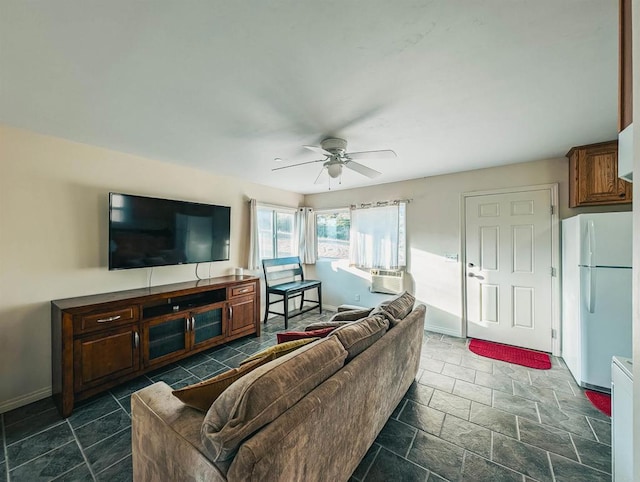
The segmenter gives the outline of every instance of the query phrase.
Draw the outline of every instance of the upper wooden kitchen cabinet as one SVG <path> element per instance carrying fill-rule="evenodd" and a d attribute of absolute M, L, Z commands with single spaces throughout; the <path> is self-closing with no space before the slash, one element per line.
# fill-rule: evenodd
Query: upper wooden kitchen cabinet
<path fill-rule="evenodd" d="M 634 155 L 633 136 L 633 85 L 632 62 L 632 0 L 619 0 L 619 73 L 618 78 L 619 82 L 618 91 L 619 97 L 618 120 L 618 139 L 619 143 L 618 160 L 618 175 L 625 180 L 633 181 L 633 161 Z"/>
<path fill-rule="evenodd" d="M 619 104 L 618 129 L 620 133 L 633 122 L 633 95 L 632 54 L 632 14 L 631 10 L 632 6 L 632 0 L 619 0 L 619 74 L 618 78 L 619 84 Z"/>
<path fill-rule="evenodd" d="M 574 147 L 566 154 L 569 159 L 569 207 L 630 203 L 632 199 L 632 187 L 630 183 L 618 178 L 618 141 L 610 141 L 596 144 Z"/>

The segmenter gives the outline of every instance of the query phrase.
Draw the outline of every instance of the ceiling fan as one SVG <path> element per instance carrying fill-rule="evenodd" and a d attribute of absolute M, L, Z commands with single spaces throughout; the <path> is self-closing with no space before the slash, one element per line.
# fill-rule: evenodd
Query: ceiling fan
<path fill-rule="evenodd" d="M 321 162 L 323 163 L 321 171 L 315 181 L 315 184 L 319 184 L 322 180 L 323 174 L 326 172 L 331 179 L 340 178 L 345 167 L 372 179 L 382 175 L 379 171 L 375 170 L 357 162 L 353 159 L 388 159 L 397 157 L 396 153 L 392 150 L 382 150 L 355 152 L 346 152 L 347 144 L 347 140 L 336 138 L 327 138 L 322 141 L 320 146 L 310 146 L 308 145 L 302 146 L 308 149 L 324 156 L 324 159 L 315 160 L 272 169 L 272 171 L 280 170 L 303 165 Z"/>

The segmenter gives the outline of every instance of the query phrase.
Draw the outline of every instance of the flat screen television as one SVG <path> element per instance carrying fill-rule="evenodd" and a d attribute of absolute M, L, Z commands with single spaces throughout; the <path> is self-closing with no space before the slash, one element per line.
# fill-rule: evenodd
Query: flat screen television
<path fill-rule="evenodd" d="M 109 193 L 109 270 L 115 270 L 228 260 L 230 239 L 230 207 L 147 197 L 116 193 Z"/>

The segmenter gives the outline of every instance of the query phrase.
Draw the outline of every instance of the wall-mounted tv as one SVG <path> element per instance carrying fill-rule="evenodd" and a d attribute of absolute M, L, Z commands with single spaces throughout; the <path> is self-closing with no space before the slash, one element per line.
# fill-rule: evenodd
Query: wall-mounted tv
<path fill-rule="evenodd" d="M 147 197 L 116 193 L 109 193 L 109 270 L 160 266 L 228 260 L 230 239 L 230 207 Z"/>

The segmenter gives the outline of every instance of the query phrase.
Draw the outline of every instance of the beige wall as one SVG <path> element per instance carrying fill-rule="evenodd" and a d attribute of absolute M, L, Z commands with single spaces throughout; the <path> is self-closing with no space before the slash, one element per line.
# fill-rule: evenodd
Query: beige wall
<path fill-rule="evenodd" d="M 593 212 L 631 209 L 629 205 L 574 209 L 568 209 L 568 159 L 559 158 L 438 176 L 365 188 L 330 192 L 305 196 L 305 204 L 318 209 L 344 207 L 348 205 L 381 200 L 412 199 L 407 209 L 407 234 L 409 286 L 420 301 L 428 305 L 426 325 L 428 329 L 460 337 L 462 331 L 462 275 L 460 263 L 446 261 L 445 254 L 461 254 L 461 234 L 460 205 L 462 193 L 476 191 L 555 183 L 559 184 L 560 217 L 564 218 L 583 212 Z M 329 305 L 336 306 L 343 303 L 374 305 L 385 295 L 369 294 L 367 280 L 357 276 L 357 270 L 350 270 L 342 265 L 324 260 L 317 263 L 313 274 L 323 281 L 323 299 Z"/>
<path fill-rule="evenodd" d="M 292 206 L 302 205 L 303 196 L 192 169 L 41 135 L 0 125 L 0 413 L 50 394 L 51 378 L 50 353 L 50 300 L 95 293 L 143 287 L 148 283 L 149 269 L 107 271 L 108 192 L 112 191 L 226 205 L 231 206 L 232 228 L 230 261 L 200 265 L 200 276 L 227 274 L 236 266 L 247 266 L 249 224 L 247 199 L 254 197 L 263 202 Z M 157 285 L 195 279 L 195 265 L 154 268 L 151 283 Z"/>

